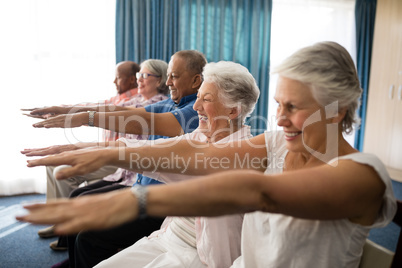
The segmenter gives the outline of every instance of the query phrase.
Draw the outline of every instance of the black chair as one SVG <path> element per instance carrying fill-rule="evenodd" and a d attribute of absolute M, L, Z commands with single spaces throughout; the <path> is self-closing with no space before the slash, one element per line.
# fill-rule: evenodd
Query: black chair
<path fill-rule="evenodd" d="M 399 235 L 397 246 L 395 252 L 395 254 L 392 263 L 391 268 L 401 268 L 402 266 L 402 230 Z M 397 212 L 393 220 L 398 226 L 402 228 L 402 202 L 401 200 L 397 200 Z"/>

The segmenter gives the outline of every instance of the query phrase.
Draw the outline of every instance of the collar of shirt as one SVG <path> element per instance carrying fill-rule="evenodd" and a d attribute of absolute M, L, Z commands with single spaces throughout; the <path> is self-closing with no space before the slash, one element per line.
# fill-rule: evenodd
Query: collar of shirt
<path fill-rule="evenodd" d="M 132 89 L 131 89 L 121 94 L 118 94 L 118 98 L 120 99 L 129 98 L 138 94 L 138 88 L 134 88 Z"/>
<path fill-rule="evenodd" d="M 187 103 L 192 101 L 196 99 L 197 95 L 196 92 L 195 94 L 189 95 L 181 98 L 180 102 L 177 105 L 175 102 L 175 107 L 181 107 L 186 105 Z"/>

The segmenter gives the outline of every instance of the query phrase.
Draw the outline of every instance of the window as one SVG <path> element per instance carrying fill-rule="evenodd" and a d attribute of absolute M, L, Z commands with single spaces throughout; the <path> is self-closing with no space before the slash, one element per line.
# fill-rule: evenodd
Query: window
<path fill-rule="evenodd" d="M 356 56 L 355 39 L 355 19 L 354 12 L 355 0 L 273 0 L 273 7 L 271 29 L 271 48 L 270 63 L 272 67 L 278 65 L 279 63 L 298 49 L 315 43 L 321 41 L 334 41 L 344 46 L 349 52 L 355 61 Z M 275 120 L 276 104 L 273 98 L 276 86 L 276 78 L 274 75 L 270 80 L 269 113 L 268 111 L 269 125 L 276 128 Z M 350 144 L 354 144 L 354 133 L 345 137 Z"/>
<path fill-rule="evenodd" d="M 2 145 L 2 175 L 0 179 L 0 195 L 38 191 L 43 193 L 46 188 L 45 171 L 44 167 L 34 168 L 25 168 L 27 158 L 19 152 L 25 148 L 35 148 L 59 144 L 64 144 L 78 141 L 93 141 L 101 134 L 95 129 L 84 128 L 76 129 L 34 129 L 31 125 L 39 120 L 22 116 L 19 109 L 64 104 L 75 104 L 81 102 L 92 102 L 107 99 L 116 94 L 115 87 L 113 83 L 115 62 L 115 1 L 105 0 L 69 1 L 53 0 L 23 0 L 19 1 L 0 1 L 1 42 L 0 46 L 1 70 L 0 88 L 2 88 L 2 103 L 1 107 L 2 121 L 1 135 Z"/>

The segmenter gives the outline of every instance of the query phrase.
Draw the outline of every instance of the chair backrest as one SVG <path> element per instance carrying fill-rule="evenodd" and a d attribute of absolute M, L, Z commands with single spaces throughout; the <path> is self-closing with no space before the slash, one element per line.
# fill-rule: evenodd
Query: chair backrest
<path fill-rule="evenodd" d="M 367 239 L 365 244 L 363 248 L 363 253 L 360 261 L 359 268 L 389 268 L 393 262 L 394 252 L 391 251 L 386 248 L 383 247 L 368 239 Z"/>
<path fill-rule="evenodd" d="M 402 266 L 402 229 L 399 235 L 398 241 L 395 252 L 391 268 L 401 268 Z M 402 202 L 401 200 L 397 200 L 397 211 L 395 216 L 393 220 L 399 227 L 402 227 Z"/>
<path fill-rule="evenodd" d="M 363 253 L 359 267 L 360 268 L 402 268 L 402 229 L 399 234 L 398 242 L 396 248 L 395 253 L 383 247 L 368 239 L 367 239 L 363 249 Z M 395 223 L 402 228 L 402 201 L 397 199 L 397 211 L 393 221 Z"/>

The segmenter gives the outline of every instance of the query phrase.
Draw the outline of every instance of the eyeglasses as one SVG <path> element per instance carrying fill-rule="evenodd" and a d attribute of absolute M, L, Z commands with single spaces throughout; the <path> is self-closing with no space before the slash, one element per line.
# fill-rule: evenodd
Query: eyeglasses
<path fill-rule="evenodd" d="M 147 73 L 142 73 L 138 72 L 136 73 L 136 77 L 138 80 L 141 76 L 143 79 L 147 79 L 149 76 L 159 77 L 161 76 Z"/>

